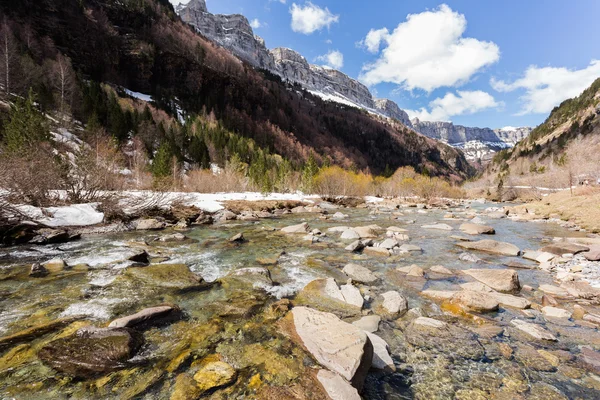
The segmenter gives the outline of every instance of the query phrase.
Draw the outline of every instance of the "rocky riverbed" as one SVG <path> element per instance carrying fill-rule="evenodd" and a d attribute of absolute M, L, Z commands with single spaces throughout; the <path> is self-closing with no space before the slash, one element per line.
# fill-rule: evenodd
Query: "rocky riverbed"
<path fill-rule="evenodd" d="M 600 238 L 552 221 L 537 222 L 531 215 L 514 215 L 502 206 L 477 202 L 447 202 L 432 206 L 385 201 L 349 208 L 319 201 L 286 209 L 245 210 L 238 205 L 215 215 L 199 215 L 171 224 L 160 218 L 135 221 L 125 231 L 79 237 L 71 232 L 61 242 L 0 248 L 0 398 L 31 399 L 247 399 L 590 399 L 600 397 Z"/>

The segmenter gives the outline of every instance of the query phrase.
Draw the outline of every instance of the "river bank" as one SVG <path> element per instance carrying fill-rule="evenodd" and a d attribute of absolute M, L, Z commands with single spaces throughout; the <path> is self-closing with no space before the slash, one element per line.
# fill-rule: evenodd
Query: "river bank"
<path fill-rule="evenodd" d="M 59 244 L 31 244 L 0 248 L 0 394 L 20 398 L 234 398 L 355 399 L 402 398 L 496 398 L 594 398 L 600 393 L 599 366 L 600 353 L 599 262 L 591 260 L 599 237 L 548 221 L 537 222 L 514 215 L 504 205 L 477 201 L 447 201 L 434 205 L 375 199 L 348 207 L 312 198 L 300 205 L 293 200 L 222 203 L 223 209 L 212 213 L 186 208 L 202 215 L 168 219 L 164 215 L 130 221 L 128 229 L 97 234 L 86 232 L 77 240 Z"/>

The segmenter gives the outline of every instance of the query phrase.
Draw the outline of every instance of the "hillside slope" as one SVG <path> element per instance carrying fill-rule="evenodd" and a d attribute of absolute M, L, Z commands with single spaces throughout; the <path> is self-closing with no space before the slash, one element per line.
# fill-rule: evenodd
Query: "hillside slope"
<path fill-rule="evenodd" d="M 324 101 L 296 87 L 284 84 L 277 76 L 256 70 L 200 35 L 180 21 L 168 0 L 26 0 L 19 2 L 1 0 L 0 6 L 14 24 L 29 28 L 37 38 L 52 41 L 58 49 L 71 59 L 74 67 L 83 78 L 97 82 L 106 82 L 143 93 L 151 94 L 156 105 L 173 115 L 185 116 L 205 112 L 214 114 L 227 130 L 252 139 L 259 145 L 296 163 L 303 163 L 313 151 L 318 161 L 371 171 L 376 174 L 408 165 L 432 174 L 462 179 L 472 174 L 472 169 L 459 151 L 413 132 L 399 125 L 378 120 L 359 110 Z"/>
<path fill-rule="evenodd" d="M 513 148 L 499 152 L 488 166 L 480 181 L 490 186 L 525 186 L 551 188 L 566 188 L 587 182 L 593 185 L 600 177 L 600 77 L 579 96 L 565 101 L 553 110 L 548 118 L 540 125 L 532 131 L 528 138 L 521 141 Z"/>

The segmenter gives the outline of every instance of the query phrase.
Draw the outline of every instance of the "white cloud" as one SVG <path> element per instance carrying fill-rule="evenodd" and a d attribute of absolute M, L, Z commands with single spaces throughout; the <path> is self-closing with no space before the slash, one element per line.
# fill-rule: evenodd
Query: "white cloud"
<path fill-rule="evenodd" d="M 380 46 L 383 43 L 387 43 L 390 39 L 390 34 L 388 28 L 384 28 L 376 30 L 374 29 L 370 30 L 365 39 L 358 43 L 360 47 L 364 47 L 370 52 L 375 54 L 379 52 Z"/>
<path fill-rule="evenodd" d="M 333 44 L 333 41 L 330 39 L 328 39 L 324 42 L 327 44 Z"/>
<path fill-rule="evenodd" d="M 295 2 L 290 9 L 292 17 L 291 27 L 294 32 L 306 34 L 312 34 L 313 32 L 321 30 L 326 27 L 329 28 L 333 23 L 337 23 L 339 20 L 339 15 L 335 15 L 330 12 L 328 8 L 322 8 L 309 1 L 302 6 L 298 6 Z"/>
<path fill-rule="evenodd" d="M 396 83 L 406 90 L 422 89 L 428 92 L 440 87 L 449 86 L 458 86 L 468 81 L 472 76 L 483 68 L 498 61 L 501 53 L 496 43 L 461 37 L 466 30 L 467 22 L 465 16 L 453 11 L 449 6 L 443 4 L 436 9 L 418 14 L 409 14 L 405 22 L 399 24 L 393 32 L 386 34 L 386 29 L 372 30 L 361 43 L 370 51 L 377 52 L 380 46 L 384 47 L 378 59 L 373 63 L 364 66 L 360 79 L 369 85 L 374 85 L 384 82 Z"/>
<path fill-rule="evenodd" d="M 430 111 L 423 107 L 419 110 L 406 110 L 411 119 L 416 117 L 424 121 L 450 121 L 451 117 L 460 115 L 471 114 L 487 109 L 494 108 L 498 108 L 504 105 L 502 102 L 498 102 L 488 93 L 481 91 L 457 91 L 457 96 L 453 93 L 448 93 L 442 98 L 437 98 L 429 103 Z"/>
<path fill-rule="evenodd" d="M 525 89 L 525 94 L 520 98 L 523 102 L 523 107 L 517 115 L 524 115 L 534 113 L 548 113 L 556 106 L 566 99 L 578 96 L 600 76 L 600 60 L 592 60 L 588 67 L 577 70 L 570 70 L 566 68 L 529 66 L 523 77 L 511 83 L 491 78 L 490 83 L 495 90 L 502 92 L 510 92 L 519 89 Z"/>
<path fill-rule="evenodd" d="M 341 69 L 344 64 L 344 57 L 341 52 L 336 50 L 331 50 L 327 54 L 319 56 L 315 60 L 325 63 L 325 66 L 335 69 Z"/>
<path fill-rule="evenodd" d="M 256 18 L 250 22 L 250 26 L 254 29 L 258 29 L 264 26 L 263 25 L 263 24 Z"/>

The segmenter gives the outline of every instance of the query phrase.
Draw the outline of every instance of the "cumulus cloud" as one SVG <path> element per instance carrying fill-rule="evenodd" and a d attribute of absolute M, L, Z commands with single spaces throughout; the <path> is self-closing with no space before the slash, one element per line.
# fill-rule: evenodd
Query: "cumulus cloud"
<path fill-rule="evenodd" d="M 566 99 L 578 96 L 600 76 L 600 60 L 592 60 L 588 67 L 577 70 L 571 70 L 566 68 L 529 66 L 523 77 L 511 83 L 491 78 L 490 83 L 495 90 L 502 92 L 509 92 L 520 89 L 525 89 L 525 93 L 521 98 L 523 105 L 522 110 L 516 115 L 523 115 L 535 113 L 548 113 L 556 106 Z"/>
<path fill-rule="evenodd" d="M 472 114 L 486 109 L 503 107 L 504 103 L 496 101 L 492 95 L 483 91 L 457 91 L 456 94 L 452 93 L 447 93 L 443 98 L 437 98 L 429 103 L 429 110 L 422 108 L 419 110 L 406 110 L 411 119 L 416 117 L 424 121 L 450 121 L 453 116 Z"/>
<path fill-rule="evenodd" d="M 388 28 L 383 28 L 378 30 L 372 29 L 363 40 L 359 42 L 359 46 L 366 48 L 370 52 L 374 54 L 378 53 L 382 43 L 387 43 L 390 38 L 390 34 Z"/>
<path fill-rule="evenodd" d="M 344 63 L 344 56 L 340 51 L 336 50 L 333 50 L 324 55 L 322 55 L 317 57 L 316 60 L 325 64 L 324 66 L 339 70 L 343 67 Z"/>
<path fill-rule="evenodd" d="M 250 22 L 250 26 L 254 29 L 258 29 L 262 27 L 263 25 L 259 20 L 255 18 Z"/>
<path fill-rule="evenodd" d="M 380 47 L 384 47 L 376 61 L 363 67 L 360 79 L 368 85 L 375 85 L 383 82 L 396 83 L 406 90 L 420 89 L 430 92 L 437 88 L 447 86 L 458 86 L 466 82 L 481 69 L 498 61 L 500 57 L 499 47 L 495 43 L 462 37 L 467 25 L 465 16 L 454 11 L 447 5 L 443 4 L 436 9 L 417 14 L 409 14 L 405 22 L 400 23 L 390 34 L 386 29 L 372 30 L 361 43 L 371 52 L 377 53 Z"/>
<path fill-rule="evenodd" d="M 302 7 L 293 2 L 290 12 L 292 16 L 291 28 L 294 32 L 306 34 L 311 34 L 326 27 L 329 28 L 333 23 L 337 23 L 339 20 L 339 15 L 335 15 L 330 12 L 328 8 L 322 8 L 308 1 Z"/>

